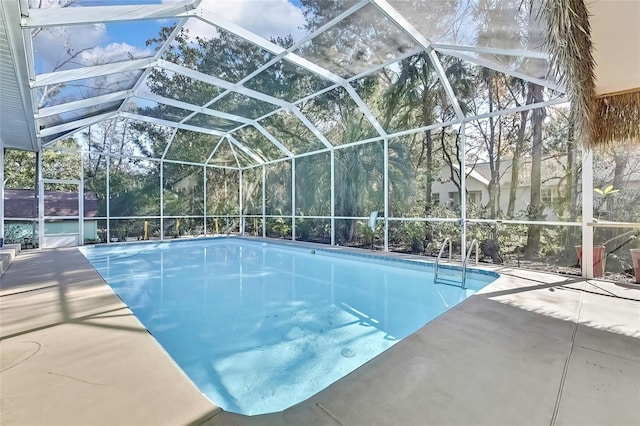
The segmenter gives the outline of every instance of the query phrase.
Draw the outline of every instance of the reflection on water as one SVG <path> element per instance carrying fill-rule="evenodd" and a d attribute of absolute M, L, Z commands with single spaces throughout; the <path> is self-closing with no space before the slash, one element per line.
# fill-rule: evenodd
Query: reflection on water
<path fill-rule="evenodd" d="M 313 395 L 393 345 L 494 279 L 490 276 L 470 276 L 466 291 L 451 285 L 434 285 L 430 268 L 409 269 L 369 262 L 362 258 L 344 258 L 324 255 L 322 250 L 310 251 L 229 239 L 172 243 L 118 247 L 94 247 L 84 251 L 94 266 L 205 395 L 225 410 L 249 415 L 283 410 Z"/>

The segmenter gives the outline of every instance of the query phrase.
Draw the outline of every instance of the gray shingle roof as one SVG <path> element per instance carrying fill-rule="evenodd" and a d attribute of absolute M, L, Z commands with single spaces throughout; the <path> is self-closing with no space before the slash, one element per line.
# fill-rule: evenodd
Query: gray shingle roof
<path fill-rule="evenodd" d="M 35 191 L 31 189 L 5 189 L 4 206 L 4 213 L 6 218 L 37 218 L 35 195 Z M 78 193 L 58 191 L 45 191 L 45 216 L 78 216 Z M 84 194 L 84 217 L 93 217 L 97 216 L 98 210 L 98 200 L 95 193 L 89 191 Z"/>

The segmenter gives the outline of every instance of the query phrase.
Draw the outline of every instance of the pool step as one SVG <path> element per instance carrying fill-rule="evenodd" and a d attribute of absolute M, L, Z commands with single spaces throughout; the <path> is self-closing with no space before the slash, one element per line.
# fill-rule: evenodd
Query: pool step
<path fill-rule="evenodd" d="M 0 249 L 0 277 L 5 273 L 11 263 L 15 258 L 19 252 L 20 252 L 21 248 L 20 244 L 4 244 Z"/>
<path fill-rule="evenodd" d="M 469 262 L 473 247 L 475 246 L 475 264 L 477 265 L 479 257 L 479 245 L 478 240 L 474 238 L 471 243 L 466 253 L 466 256 L 463 261 L 460 281 L 462 289 L 465 289 L 466 284 L 466 280 L 467 266 Z M 448 247 L 448 253 L 449 261 L 451 261 L 452 255 L 452 243 L 450 238 L 446 238 L 443 243 L 437 257 L 435 262 L 434 275 L 434 283 L 438 283 L 438 279 L 440 274 L 441 274 L 439 268 L 440 264 L 440 260 L 444 253 L 446 248 Z"/>
<path fill-rule="evenodd" d="M 443 272 L 446 270 L 440 269 L 439 273 L 434 277 L 434 284 L 442 284 L 455 286 L 460 287 L 462 286 L 462 271 L 457 271 Z"/>

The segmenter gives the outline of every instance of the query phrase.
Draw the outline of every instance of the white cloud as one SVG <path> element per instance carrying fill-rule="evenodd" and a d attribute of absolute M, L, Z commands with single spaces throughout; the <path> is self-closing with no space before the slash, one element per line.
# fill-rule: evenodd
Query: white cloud
<path fill-rule="evenodd" d="M 302 38 L 305 32 L 299 28 L 304 25 L 305 21 L 302 10 L 285 0 L 203 0 L 199 7 L 207 10 L 224 19 L 234 23 L 266 39 L 273 37 L 292 34 L 295 40 Z M 196 24 L 190 22 L 188 26 L 191 34 L 209 37 L 213 37 L 216 33 L 215 29 L 199 20 Z M 162 0 L 165 4 L 178 2 L 181 0 Z"/>
<path fill-rule="evenodd" d="M 105 25 L 79 25 L 81 26 L 63 27 L 56 27 L 44 29 L 33 38 L 34 52 L 40 64 L 40 72 L 50 72 L 56 70 L 62 70 L 77 67 L 82 64 L 80 56 L 84 50 L 93 48 L 103 42 L 106 36 Z"/>
<path fill-rule="evenodd" d="M 44 73 L 93 65 L 151 56 L 153 52 L 147 48 L 139 48 L 123 43 L 113 43 L 103 46 L 101 45 L 107 40 L 107 33 L 104 24 L 85 25 L 66 27 L 56 27 L 44 29 L 36 34 L 33 40 L 34 52 L 37 59 L 39 73 Z"/>
<path fill-rule="evenodd" d="M 139 49 L 124 43 L 112 43 L 105 46 L 97 46 L 88 48 L 84 50 L 74 47 L 79 54 L 73 59 L 73 63 L 68 63 L 57 70 L 69 69 L 115 62 L 124 61 L 134 58 L 150 57 L 153 52 L 149 49 Z M 132 79 L 138 75 L 134 72 L 109 74 L 93 78 L 90 84 L 77 82 L 70 82 L 66 84 L 66 88 L 58 96 L 68 101 L 69 96 L 77 100 L 80 93 L 84 97 L 94 96 L 101 93 L 110 92 L 127 89 L 131 88 Z M 51 56 L 56 60 L 60 58 L 68 57 L 63 50 L 58 50 Z M 45 69 L 44 72 L 48 72 L 53 69 Z"/>
<path fill-rule="evenodd" d="M 142 58 L 151 56 L 154 53 L 149 49 L 140 49 L 136 47 L 128 45 L 127 43 L 112 43 L 103 47 L 96 47 L 82 52 L 81 57 L 82 64 L 86 66 L 116 62 L 132 59 Z"/>
<path fill-rule="evenodd" d="M 118 60 L 128 60 L 127 51 L 135 57 L 148 56 L 146 51 L 121 43 L 100 47 L 108 37 L 104 24 L 63 27 L 57 27 L 45 29 L 38 33 L 33 40 L 38 72 L 43 73 Z M 301 10 L 286 0 L 203 0 L 200 6 L 218 16 L 236 24 L 266 39 L 292 34 L 295 40 L 301 39 L 305 32 L 301 28 L 305 21 Z M 191 35 L 209 38 L 216 37 L 217 33 L 216 28 L 192 17 L 187 25 Z M 56 8 L 69 0 L 44 0 L 43 6 Z M 162 0 L 165 4 L 182 2 L 185 0 Z"/>

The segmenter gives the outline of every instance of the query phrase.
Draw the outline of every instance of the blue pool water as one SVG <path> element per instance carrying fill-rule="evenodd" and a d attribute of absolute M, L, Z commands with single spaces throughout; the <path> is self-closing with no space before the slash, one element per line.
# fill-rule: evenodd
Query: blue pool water
<path fill-rule="evenodd" d="M 84 255 L 202 392 L 217 405 L 228 411 L 250 415 L 280 411 L 306 399 L 357 368 L 497 278 L 497 274 L 473 272 L 467 273 L 467 288 L 433 283 L 432 265 L 420 262 L 376 260 L 369 256 L 342 255 L 329 248 L 317 249 L 228 238 L 184 241 L 83 247 Z"/>

